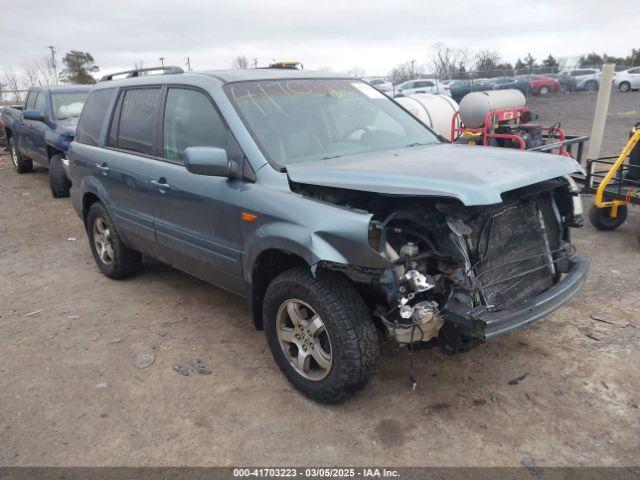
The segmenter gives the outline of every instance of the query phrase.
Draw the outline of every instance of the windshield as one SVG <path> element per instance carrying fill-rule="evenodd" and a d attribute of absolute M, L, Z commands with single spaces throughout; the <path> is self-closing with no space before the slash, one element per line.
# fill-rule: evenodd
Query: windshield
<path fill-rule="evenodd" d="M 60 120 L 71 117 L 79 117 L 89 92 L 69 92 L 67 93 L 53 93 L 52 96 L 53 112 L 56 119 Z"/>
<path fill-rule="evenodd" d="M 437 136 L 397 104 L 371 86 L 361 81 L 345 79 L 305 79 L 303 80 L 255 81 L 234 83 L 226 87 L 227 93 L 266 157 L 280 169 L 291 163 L 306 162 L 357 154 L 440 142 Z"/>

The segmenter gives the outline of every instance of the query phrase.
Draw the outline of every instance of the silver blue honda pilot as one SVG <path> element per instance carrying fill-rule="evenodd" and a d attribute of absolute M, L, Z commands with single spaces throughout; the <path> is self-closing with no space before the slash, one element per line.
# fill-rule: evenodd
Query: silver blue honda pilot
<path fill-rule="evenodd" d="M 140 71 L 125 72 L 124 79 L 106 78 L 88 96 L 70 152 L 68 170 L 74 207 L 84 222 L 95 261 L 104 275 L 120 279 L 137 271 L 143 253 L 248 299 L 256 328 L 264 330 L 275 361 L 291 383 L 318 402 L 341 402 L 365 385 L 374 372 L 378 351 L 378 331 L 400 346 L 437 346 L 447 353 L 464 352 L 483 341 L 541 319 L 573 297 L 587 277 L 588 259 L 576 255 L 570 241 L 570 231 L 582 223 L 581 203 L 571 175 L 582 170 L 572 158 L 540 153 L 449 144 L 392 100 L 360 80 L 323 73 L 266 69 L 193 73 L 170 67 L 157 76 Z"/>

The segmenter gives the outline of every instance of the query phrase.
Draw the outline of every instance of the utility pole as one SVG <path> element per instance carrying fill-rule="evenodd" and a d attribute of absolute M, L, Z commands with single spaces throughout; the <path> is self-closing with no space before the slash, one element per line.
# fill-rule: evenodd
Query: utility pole
<path fill-rule="evenodd" d="M 191 70 L 191 65 L 190 58 L 188 57 L 186 57 L 186 61 L 187 71 L 191 71 L 192 69 Z"/>
<path fill-rule="evenodd" d="M 50 49 L 51 53 L 51 66 L 53 70 L 54 82 L 54 84 L 58 84 L 57 67 L 55 55 L 56 49 L 54 46 L 49 46 L 46 48 Z"/>
<path fill-rule="evenodd" d="M 160 57 L 159 60 L 161 63 L 162 68 L 164 68 L 164 61 L 166 57 Z"/>

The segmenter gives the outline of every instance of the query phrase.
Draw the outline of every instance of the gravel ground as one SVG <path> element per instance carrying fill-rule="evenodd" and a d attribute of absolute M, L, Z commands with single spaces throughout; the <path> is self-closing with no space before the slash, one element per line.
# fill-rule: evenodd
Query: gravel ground
<path fill-rule="evenodd" d="M 552 466 L 637 466 L 640 447 L 640 305 L 638 268 L 640 253 L 633 231 L 640 217 L 633 208 L 628 222 L 615 232 L 596 232 L 589 224 L 575 234 L 576 249 L 592 258 L 591 276 L 580 294 L 564 308 L 528 328 L 501 337 L 461 356 L 447 357 L 434 350 L 415 353 L 415 370 L 420 385 L 412 392 L 408 380 L 409 355 L 383 344 L 377 375 L 368 387 L 346 404 L 329 407 L 316 404 L 295 392 L 273 363 L 262 333 L 254 330 L 245 301 L 154 261 L 145 261 L 143 272 L 127 281 L 112 281 L 101 275 L 94 264 L 82 226 L 67 199 L 52 199 L 44 171 L 17 176 L 5 154 L 0 157 L 0 465 L 149 465 L 262 465 L 521 466 L 521 462 Z M 588 133 L 595 97 L 587 94 L 535 99 L 544 122 L 557 113 L 569 133 Z M 640 103 L 640 94 L 614 95 L 606 146 L 614 150 L 620 149 Z M 171 370 L 173 363 L 200 357 L 214 373 L 184 377 Z M 154 351 L 156 361 L 144 370 L 134 366 L 134 354 Z M 527 375 L 514 386 L 508 381 Z"/>

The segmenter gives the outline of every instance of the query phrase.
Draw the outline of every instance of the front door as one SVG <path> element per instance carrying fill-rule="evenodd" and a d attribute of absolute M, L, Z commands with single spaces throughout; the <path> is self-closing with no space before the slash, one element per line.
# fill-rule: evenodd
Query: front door
<path fill-rule="evenodd" d="M 150 183 L 155 190 L 154 199 L 156 239 L 163 253 L 161 258 L 181 269 L 226 289 L 242 293 L 240 213 L 237 203 L 242 182 L 238 180 L 192 174 L 184 166 L 184 150 L 191 146 L 214 146 L 227 149 L 232 138 L 220 115 L 209 97 L 200 90 L 180 87 L 169 87 L 166 92 L 166 104 L 164 114 L 161 118 L 159 153 L 163 160 L 156 160 L 150 171 Z"/>

